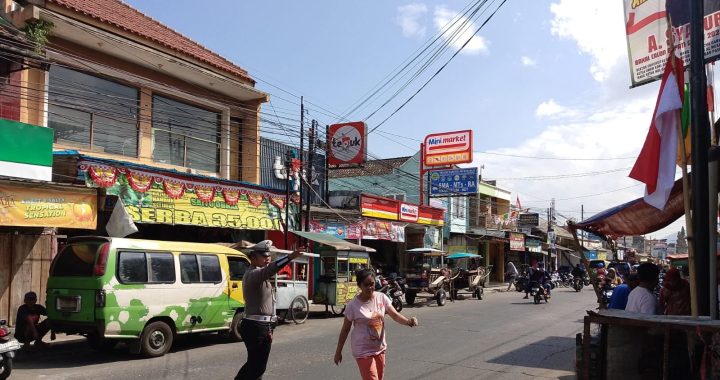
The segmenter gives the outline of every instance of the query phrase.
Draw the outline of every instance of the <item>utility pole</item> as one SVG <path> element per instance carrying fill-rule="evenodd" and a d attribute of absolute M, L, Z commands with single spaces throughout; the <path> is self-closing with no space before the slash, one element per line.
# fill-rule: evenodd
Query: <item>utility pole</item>
<path fill-rule="evenodd" d="M 316 120 L 312 120 L 311 126 L 308 139 L 308 156 L 307 175 L 304 182 L 307 182 L 308 191 L 306 193 L 306 202 L 305 225 L 305 231 L 309 231 L 310 219 L 310 211 L 312 195 L 312 188 L 313 168 L 315 148 L 315 142 Z"/>
<path fill-rule="evenodd" d="M 710 219 L 708 164 L 708 152 L 710 148 L 710 128 L 708 119 L 706 77 L 704 62 L 704 31 L 703 27 L 704 9 L 704 1 L 690 1 L 690 26 L 691 32 L 690 64 L 691 116 L 690 131 L 692 143 L 692 179 L 691 183 L 692 191 L 692 215 L 693 239 L 690 243 L 694 245 L 695 266 L 700 269 L 692 279 L 697 290 L 698 315 L 711 315 L 710 310 L 716 308 L 717 300 L 710 299 L 710 271 L 716 271 L 714 267 L 710 269 L 710 255 L 715 255 L 715 247 L 709 247 L 709 229 L 707 224 Z M 717 313 L 712 313 L 715 318 Z"/>
<path fill-rule="evenodd" d="M 299 156 L 300 164 L 300 171 L 298 174 L 299 181 L 298 188 L 300 201 L 299 206 L 299 214 L 302 219 L 302 207 L 303 201 L 304 187 L 303 174 L 305 158 L 304 139 L 305 132 L 304 127 L 304 98 L 305 97 L 301 96 L 300 113 L 301 111 L 300 120 L 300 152 Z M 302 230 L 302 225 L 300 225 L 300 230 Z"/>
<path fill-rule="evenodd" d="M 584 247 L 584 235 L 583 231 L 580 231 L 581 236 L 580 237 L 581 247 Z M 581 204 L 581 223 L 584 219 L 584 205 Z"/>
<path fill-rule="evenodd" d="M 291 151 L 287 149 L 286 154 L 285 164 L 286 176 L 286 189 L 285 212 L 285 249 L 289 249 L 289 228 L 290 230 L 289 222 L 289 218 L 290 212 L 289 208 L 290 202 L 290 183 L 291 161 Z"/>

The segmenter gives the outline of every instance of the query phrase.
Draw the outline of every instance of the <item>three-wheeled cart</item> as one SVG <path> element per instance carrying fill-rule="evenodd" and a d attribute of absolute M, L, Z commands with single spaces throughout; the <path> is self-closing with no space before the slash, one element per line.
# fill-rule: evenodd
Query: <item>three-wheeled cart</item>
<path fill-rule="evenodd" d="M 449 269 L 445 265 L 444 259 L 447 253 L 443 251 L 431 248 L 416 248 L 405 251 L 408 255 L 409 261 L 407 268 L 405 270 L 406 288 L 405 299 L 408 305 L 414 305 L 417 298 L 424 298 L 428 300 L 435 300 L 439 306 L 444 306 L 450 291 L 451 281 L 451 274 Z"/>
<path fill-rule="evenodd" d="M 451 284 L 451 299 L 456 300 L 460 293 L 472 295 L 470 296 L 482 301 L 484 295 L 484 286 L 489 275 L 491 272 L 481 265 L 482 256 L 471 253 L 454 253 L 447 256 L 448 264 L 452 271 Z"/>
<path fill-rule="evenodd" d="M 281 316 L 284 321 L 291 320 L 297 324 L 304 323 L 309 315 L 309 273 L 311 262 L 311 258 L 320 256 L 312 253 L 304 253 L 303 256 L 297 258 L 287 265 L 279 272 L 274 277 L 273 281 L 276 292 L 276 307 L 277 315 Z"/>

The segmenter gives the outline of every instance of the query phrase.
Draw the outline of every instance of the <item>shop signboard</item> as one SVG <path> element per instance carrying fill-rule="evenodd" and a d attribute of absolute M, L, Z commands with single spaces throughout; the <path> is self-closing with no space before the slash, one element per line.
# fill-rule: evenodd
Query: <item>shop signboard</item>
<path fill-rule="evenodd" d="M 53 157 L 52 153 L 53 139 L 53 129 L 0 118 L 0 176 L 46 181 L 52 181 L 52 171 Z"/>
<path fill-rule="evenodd" d="M 517 251 L 525 251 L 525 242 L 524 235 L 521 233 L 509 233 L 510 249 L 510 250 Z"/>
<path fill-rule="evenodd" d="M 518 225 L 525 228 L 530 227 L 537 227 L 539 224 L 539 214 L 537 213 L 522 213 L 518 215 Z"/>
<path fill-rule="evenodd" d="M 425 137 L 423 152 L 425 166 L 444 166 L 472 162 L 472 130 L 462 130 L 453 132 L 430 134 Z"/>
<path fill-rule="evenodd" d="M 5 182 L 0 182 L 0 226 L 52 227 L 96 230 L 97 220 L 97 193 L 95 189 L 69 188 L 44 184 L 37 184 Z"/>
<path fill-rule="evenodd" d="M 668 57 L 667 18 L 665 0 L 624 0 L 625 26 L 627 41 L 632 85 L 636 86 L 654 81 L 661 77 Z M 685 67 L 689 67 L 690 57 L 690 27 L 689 23 L 690 13 L 689 1 L 667 2 L 673 26 L 675 48 L 684 61 Z M 717 60 L 720 53 L 720 0 L 704 0 L 704 49 L 706 62 Z"/>
<path fill-rule="evenodd" d="M 328 165 L 341 165 L 352 164 L 359 165 L 365 162 L 367 157 L 367 125 L 363 122 L 350 122 L 346 123 L 329 125 L 327 138 L 328 150 Z"/>
<path fill-rule="evenodd" d="M 419 208 L 417 205 L 400 202 L 398 212 L 398 217 L 400 221 L 417 222 L 419 217 Z"/>
<path fill-rule="evenodd" d="M 131 169 L 81 162 L 79 169 L 86 172 L 86 182 L 88 186 L 105 188 L 108 195 L 114 195 L 121 199 L 133 222 L 152 224 L 185 225 L 253 230 L 282 230 L 286 196 L 265 191 L 233 186 L 198 182 Z M 291 200 L 290 213 L 294 212 L 296 205 Z"/>
<path fill-rule="evenodd" d="M 473 194 L 477 193 L 477 189 L 478 173 L 477 168 L 464 168 L 460 169 L 456 169 L 434 170 L 430 172 L 430 196 L 449 195 L 460 195 Z"/>

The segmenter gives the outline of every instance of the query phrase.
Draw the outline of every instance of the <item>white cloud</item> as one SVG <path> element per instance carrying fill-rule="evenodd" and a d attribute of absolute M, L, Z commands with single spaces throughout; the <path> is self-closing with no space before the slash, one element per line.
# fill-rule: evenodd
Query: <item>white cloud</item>
<path fill-rule="evenodd" d="M 481 53 L 485 54 L 489 53 L 488 43 L 482 36 L 478 35 L 472 36 L 477 28 L 475 23 L 444 6 L 436 6 L 434 12 L 434 23 L 437 30 L 443 32 L 443 37 L 448 40 L 455 49 L 460 49 L 469 38 L 470 41 L 463 49 L 461 54 L 476 55 Z"/>
<path fill-rule="evenodd" d="M 537 65 L 535 60 L 531 58 L 526 56 L 522 56 L 521 58 L 521 62 L 523 66 L 528 67 Z"/>
<path fill-rule="evenodd" d="M 422 18 L 428 11 L 427 5 L 420 3 L 413 3 L 398 7 L 398 15 L 396 20 L 398 24 L 402 28 L 402 32 L 405 37 L 424 37 L 426 32 L 426 27 L 420 22 Z"/>
<path fill-rule="evenodd" d="M 536 109 L 535 114 L 537 118 L 571 118 L 579 115 L 578 111 L 562 106 L 556 103 L 555 99 L 550 99 L 546 101 L 541 103 Z"/>
<path fill-rule="evenodd" d="M 625 34 L 623 4 L 619 1 L 589 3 L 584 1 L 568 0 L 559 0 L 559 2 L 551 4 L 550 9 L 554 16 L 551 22 L 551 33 L 559 37 L 572 40 L 576 42 L 581 53 L 589 54 L 592 58 L 590 71 L 596 81 L 602 82 L 611 77 L 610 73 L 615 65 L 621 62 L 628 66 L 623 61 L 627 59 L 627 49 Z"/>

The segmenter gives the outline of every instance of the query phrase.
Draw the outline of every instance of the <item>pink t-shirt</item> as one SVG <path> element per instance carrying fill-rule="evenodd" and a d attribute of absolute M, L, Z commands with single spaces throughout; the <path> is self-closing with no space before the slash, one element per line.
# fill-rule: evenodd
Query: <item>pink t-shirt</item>
<path fill-rule="evenodd" d="M 373 292 L 373 297 L 365 303 L 356 296 L 347 304 L 344 312 L 344 316 L 353 323 L 353 327 L 350 338 L 352 353 L 355 358 L 360 358 L 372 356 L 382 353 L 386 349 L 384 317 L 386 310 L 391 304 L 391 300 L 384 294 L 380 292 Z"/>

